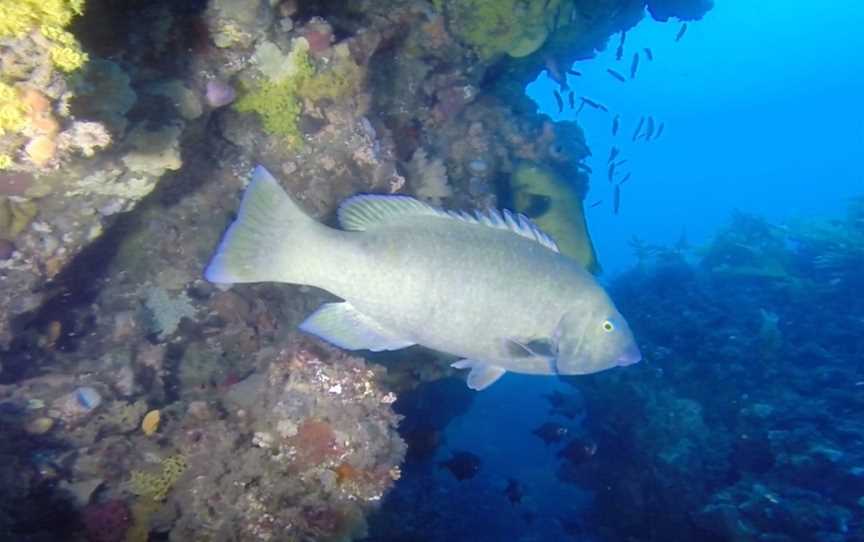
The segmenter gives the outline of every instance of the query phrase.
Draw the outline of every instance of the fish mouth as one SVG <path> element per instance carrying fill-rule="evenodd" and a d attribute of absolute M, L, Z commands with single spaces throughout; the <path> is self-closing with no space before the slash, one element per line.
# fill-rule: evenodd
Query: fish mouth
<path fill-rule="evenodd" d="M 641 353 L 638 347 L 634 344 L 626 349 L 622 354 L 618 357 L 617 362 L 619 366 L 626 366 L 634 364 L 638 362 L 642 359 Z"/>

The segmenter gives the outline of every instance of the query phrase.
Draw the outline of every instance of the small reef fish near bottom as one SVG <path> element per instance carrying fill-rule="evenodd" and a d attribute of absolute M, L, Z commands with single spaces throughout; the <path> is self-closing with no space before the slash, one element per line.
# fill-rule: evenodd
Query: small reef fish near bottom
<path fill-rule="evenodd" d="M 262 282 L 282 282 L 314 286 L 329 291 L 344 301 L 324 304 L 301 324 L 300 329 L 347 350 L 393 351 L 416 344 L 463 358 L 451 365 L 469 370 L 468 387 L 481 391 L 508 371 L 544 375 L 586 374 L 638 362 L 642 357 L 627 323 L 597 280 L 577 262 L 559 253 L 555 242 L 524 216 L 495 210 L 471 214 L 445 211 L 409 197 L 360 195 L 343 201 L 337 215 L 343 231 L 318 223 L 298 206 L 263 167 L 258 166 L 246 191 L 236 221 L 231 225 L 204 274 L 209 281 L 222 284 Z"/>

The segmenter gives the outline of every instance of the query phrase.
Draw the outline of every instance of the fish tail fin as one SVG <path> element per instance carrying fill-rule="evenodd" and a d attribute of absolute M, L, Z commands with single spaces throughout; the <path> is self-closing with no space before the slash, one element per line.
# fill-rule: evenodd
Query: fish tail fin
<path fill-rule="evenodd" d="M 244 194 L 237 217 L 228 229 L 204 274 L 207 280 L 214 283 L 287 282 L 310 285 L 317 269 L 315 250 L 324 249 L 327 228 L 305 213 L 287 194 L 265 168 L 258 165 Z"/>

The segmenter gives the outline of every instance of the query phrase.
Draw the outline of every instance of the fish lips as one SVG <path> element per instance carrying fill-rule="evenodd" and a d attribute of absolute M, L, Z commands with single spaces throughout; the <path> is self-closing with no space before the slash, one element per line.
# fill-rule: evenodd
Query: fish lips
<path fill-rule="evenodd" d="M 641 353 L 638 347 L 634 343 L 624 351 L 617 359 L 617 364 L 620 366 L 626 366 L 634 364 L 638 362 L 642 359 Z"/>

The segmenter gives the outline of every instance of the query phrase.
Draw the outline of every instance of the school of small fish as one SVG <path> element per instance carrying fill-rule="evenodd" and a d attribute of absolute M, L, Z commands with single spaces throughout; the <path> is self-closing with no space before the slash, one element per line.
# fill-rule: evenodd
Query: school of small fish
<path fill-rule="evenodd" d="M 586 107 L 607 113 L 610 109 L 601 103 L 586 96 L 580 96 L 578 108 L 576 104 L 576 94 L 568 84 L 567 75 L 579 76 L 583 74 L 571 68 L 562 72 L 553 59 L 547 59 L 547 73 L 559 86 L 559 90 L 552 90 L 559 114 L 564 112 L 565 102 L 562 92 L 567 92 L 566 106 L 578 116 Z M 621 168 L 628 160 L 616 160 L 620 153 L 620 147 L 612 145 L 607 162 L 607 180 L 613 186 L 612 211 L 616 216 L 620 210 L 622 185 L 631 178 L 631 172 L 622 174 Z M 639 118 L 630 141 L 635 143 L 641 140 L 647 143 L 658 140 L 664 132 L 665 124 L 662 120 L 658 123 L 652 115 L 644 115 Z M 649 63 L 654 61 L 654 51 L 649 47 L 644 47 L 640 50 L 633 53 L 629 69 L 629 78 L 632 80 L 636 78 L 642 55 Z M 625 30 L 621 34 L 615 54 L 615 61 L 621 61 L 624 57 L 627 34 Z M 616 138 L 621 128 L 621 115 L 616 113 L 612 118 L 611 135 Z M 620 83 L 627 83 L 627 77 L 616 69 L 607 68 L 606 73 Z M 678 43 L 688 30 L 687 24 L 683 22 L 673 40 Z M 588 208 L 595 208 L 602 204 L 602 199 L 589 204 Z M 584 165 L 584 169 L 591 173 L 591 169 Z"/>

